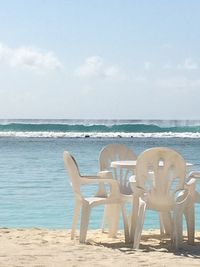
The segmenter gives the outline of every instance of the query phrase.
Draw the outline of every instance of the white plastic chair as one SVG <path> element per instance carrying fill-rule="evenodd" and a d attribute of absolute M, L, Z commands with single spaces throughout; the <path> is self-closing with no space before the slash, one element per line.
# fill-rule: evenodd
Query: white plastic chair
<path fill-rule="evenodd" d="M 170 229 L 172 241 L 177 249 L 182 244 L 182 218 L 183 212 L 186 216 L 186 218 L 188 233 L 188 239 L 190 243 L 193 243 L 194 237 L 194 206 L 191 192 L 194 192 L 195 183 L 195 179 L 192 179 L 185 185 L 186 164 L 181 155 L 172 149 L 161 147 L 145 150 L 137 159 L 135 182 L 132 184 L 134 192 L 134 196 L 132 218 L 132 223 L 130 235 L 131 241 L 134 237 L 133 249 L 138 249 L 139 247 L 146 209 L 156 210 L 162 214 L 165 219 L 165 224 L 168 223 L 168 228 Z"/>
<path fill-rule="evenodd" d="M 129 178 L 132 174 L 133 176 L 133 171 L 129 169 L 125 168 L 120 168 L 116 169 L 111 167 L 111 163 L 112 161 L 129 160 L 136 160 L 137 158 L 136 154 L 124 144 L 109 144 L 102 149 L 99 156 L 99 162 L 100 170 L 103 171 L 108 170 L 113 172 L 113 178 L 119 182 L 119 185 L 121 194 L 126 195 L 132 195 L 132 190 L 129 183 Z"/>
<path fill-rule="evenodd" d="M 71 239 L 75 239 L 74 238 L 75 233 L 79 215 L 81 209 L 82 207 L 80 226 L 80 235 L 79 239 L 80 243 L 84 243 L 86 239 L 87 231 L 89 222 L 90 212 L 92 208 L 98 205 L 105 205 L 116 204 L 120 205 L 123 217 L 124 223 L 125 241 L 128 242 L 129 240 L 129 236 L 128 225 L 126 217 L 125 209 L 123 205 L 123 202 L 120 195 L 118 183 L 113 179 L 111 172 L 100 172 L 98 176 L 81 176 L 79 171 L 78 166 L 74 158 L 70 154 L 69 152 L 65 151 L 63 157 L 64 155 L 64 160 L 65 168 L 68 170 L 71 181 L 72 188 L 74 192 L 75 196 L 75 206 L 71 234 Z M 89 184 L 94 183 L 101 183 L 99 182 L 107 183 L 110 187 L 110 193 L 107 197 L 98 195 L 91 197 L 86 198 L 82 195 L 81 190 L 81 185 Z M 113 221 L 115 216 L 114 213 L 110 215 L 113 216 Z"/>
<path fill-rule="evenodd" d="M 129 179 L 130 176 L 133 175 L 133 170 L 125 168 L 112 168 L 111 166 L 111 162 L 113 161 L 128 160 L 136 160 L 137 158 L 136 154 L 124 144 L 109 144 L 103 148 L 100 153 L 99 158 L 99 162 L 100 170 L 103 171 L 107 170 L 108 171 L 112 171 L 113 176 L 116 181 L 118 181 L 119 186 L 121 195 L 122 198 L 124 203 L 128 202 L 132 203 L 132 190 L 130 186 Z M 102 224 L 102 231 L 104 231 L 104 227 L 105 223 L 111 224 L 113 228 L 112 229 L 113 236 L 116 235 L 118 228 L 119 222 L 120 210 L 118 206 L 116 205 L 112 205 L 114 206 L 107 206 L 105 207 L 103 219 Z M 109 222 L 113 219 L 110 215 L 110 209 L 115 210 L 116 215 L 116 217 L 118 212 L 118 220 L 115 220 L 115 225 L 114 222 Z M 103 193 L 102 185 L 100 185 L 100 189 Z"/>

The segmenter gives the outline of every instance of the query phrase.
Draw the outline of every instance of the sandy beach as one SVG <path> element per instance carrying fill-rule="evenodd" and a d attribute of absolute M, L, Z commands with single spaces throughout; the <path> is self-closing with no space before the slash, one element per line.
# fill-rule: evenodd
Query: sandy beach
<path fill-rule="evenodd" d="M 100 230 L 89 230 L 86 244 L 79 244 L 77 237 L 74 241 L 70 240 L 70 230 L 55 230 L 39 229 L 35 228 L 31 229 L 18 229 L 0 228 L 0 267 L 20 267 L 24 266 L 41 267 L 50 267 L 93 266 L 97 267 L 104 266 L 113 266 L 117 267 L 124 266 L 173 266 L 200 266 L 200 233 L 197 233 L 194 247 L 189 245 L 184 240 L 183 248 L 178 251 L 173 250 L 169 239 L 164 239 L 160 240 L 159 231 L 154 230 L 144 231 L 140 249 L 137 251 L 132 250 L 130 245 L 125 245 L 123 235 L 119 233 L 117 238 L 113 239 L 107 237 L 107 233 L 102 234 Z"/>

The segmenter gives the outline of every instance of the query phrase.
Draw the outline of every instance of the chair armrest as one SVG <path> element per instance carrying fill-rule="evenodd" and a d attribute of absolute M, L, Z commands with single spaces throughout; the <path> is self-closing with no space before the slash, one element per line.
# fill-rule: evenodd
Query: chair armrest
<path fill-rule="evenodd" d="M 191 196 L 193 200 L 194 201 L 195 201 L 195 197 L 196 193 L 195 192 L 196 180 L 196 172 L 192 172 L 189 174 L 189 178 L 187 182 L 184 187 L 186 189 L 190 192 L 189 193 Z M 193 178 L 194 176 L 195 178 Z M 200 176 L 200 173 L 199 174 Z"/>
<path fill-rule="evenodd" d="M 100 172 L 98 173 L 102 176 L 82 176 L 81 179 L 81 184 L 85 184 L 100 183 L 105 183 L 109 185 L 110 187 L 110 193 L 109 198 L 120 198 L 120 193 L 119 186 L 118 182 L 114 179 L 113 178 L 112 173 L 108 171 L 104 171 L 106 172 Z"/>
<path fill-rule="evenodd" d="M 189 191 L 186 187 L 185 189 L 180 189 L 175 192 L 175 196 L 174 194 L 176 204 L 180 205 L 181 204 L 182 204 L 187 201 L 187 200 L 189 196 Z"/>
<path fill-rule="evenodd" d="M 118 182 L 117 181 L 113 179 L 114 180 L 107 178 L 102 178 L 99 176 L 83 176 L 85 177 L 81 177 L 81 184 L 96 183 L 102 183 L 100 182 L 106 183 L 111 185 L 115 185 L 116 183 L 118 186 Z"/>
<path fill-rule="evenodd" d="M 199 181 L 200 177 L 200 171 L 192 171 L 189 175 L 190 180 L 189 180 L 187 184 L 189 184 L 190 188 L 189 191 L 190 189 L 190 193 L 194 202 L 196 203 L 200 203 L 200 191 L 199 193 L 196 189 L 195 191 L 195 183 Z"/>
<path fill-rule="evenodd" d="M 177 190 L 175 196 L 175 200 L 176 204 L 180 205 L 184 204 L 183 205 L 189 206 L 188 207 L 194 204 L 196 196 L 195 187 L 195 179 L 190 179 L 190 180 L 184 187 L 184 189 Z"/>
<path fill-rule="evenodd" d="M 99 182 L 112 184 L 114 183 L 118 183 L 117 182 L 114 178 L 113 180 L 112 172 L 108 171 L 101 171 L 95 176 L 96 175 L 90 176 L 81 176 L 81 184 L 94 183 L 101 183 Z"/>
<path fill-rule="evenodd" d="M 196 179 L 194 178 L 190 178 L 185 185 L 185 188 L 190 189 L 191 188 L 195 189 Z"/>
<path fill-rule="evenodd" d="M 92 183 L 98 183 L 98 181 L 97 181 L 99 177 L 97 176 L 81 176 L 81 177 L 80 181 L 81 185 Z"/>
<path fill-rule="evenodd" d="M 200 171 L 193 171 L 191 172 L 190 172 L 188 176 L 189 178 L 193 178 L 200 179 Z"/>
<path fill-rule="evenodd" d="M 98 171 L 98 176 L 102 178 L 111 179 L 115 180 L 113 177 L 113 175 L 111 171 L 100 171 L 99 173 Z"/>
<path fill-rule="evenodd" d="M 137 176 L 133 175 L 129 177 L 129 182 L 131 186 L 131 188 L 133 192 L 134 196 L 141 197 L 139 196 L 144 196 L 146 192 L 144 188 L 137 186 L 136 179 L 135 179 L 136 177 Z"/>

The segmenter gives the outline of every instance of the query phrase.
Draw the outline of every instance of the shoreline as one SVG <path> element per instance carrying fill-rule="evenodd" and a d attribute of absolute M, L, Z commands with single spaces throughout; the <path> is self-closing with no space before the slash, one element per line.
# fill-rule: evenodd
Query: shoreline
<path fill-rule="evenodd" d="M 143 231 L 141 245 L 139 250 L 135 251 L 131 248 L 131 244 L 125 244 L 123 233 L 118 233 L 117 238 L 108 238 L 107 233 L 102 233 L 101 230 L 88 230 L 87 240 L 87 244 L 79 244 L 78 235 L 75 240 L 70 240 L 70 230 L 54 230 L 35 228 L 0 228 L 0 266 L 7 267 L 25 267 L 29 266 L 40 267 L 49 267 L 93 266 L 97 267 L 110 266 L 114 265 L 115 267 L 128 266 L 200 266 L 200 232 L 196 232 L 195 246 L 187 245 L 186 237 L 184 238 L 183 247 L 177 251 L 173 250 L 170 239 L 166 238 L 160 239 L 159 230 L 147 230 Z"/>

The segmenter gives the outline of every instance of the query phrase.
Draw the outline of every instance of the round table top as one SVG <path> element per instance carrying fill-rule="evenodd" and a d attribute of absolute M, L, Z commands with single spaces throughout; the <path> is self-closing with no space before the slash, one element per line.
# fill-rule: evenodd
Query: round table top
<path fill-rule="evenodd" d="M 125 160 L 121 161 L 115 161 L 111 162 L 111 167 L 115 168 L 119 167 L 124 168 L 132 168 L 136 167 L 136 162 L 138 161 L 134 160 Z"/>
<path fill-rule="evenodd" d="M 135 168 L 136 166 L 137 160 L 121 160 L 123 161 L 119 160 L 121 161 L 115 161 L 111 162 L 111 167 L 114 168 L 119 168 L 117 167 L 124 168 Z M 190 167 L 194 165 L 191 163 L 186 163 L 186 167 Z"/>

